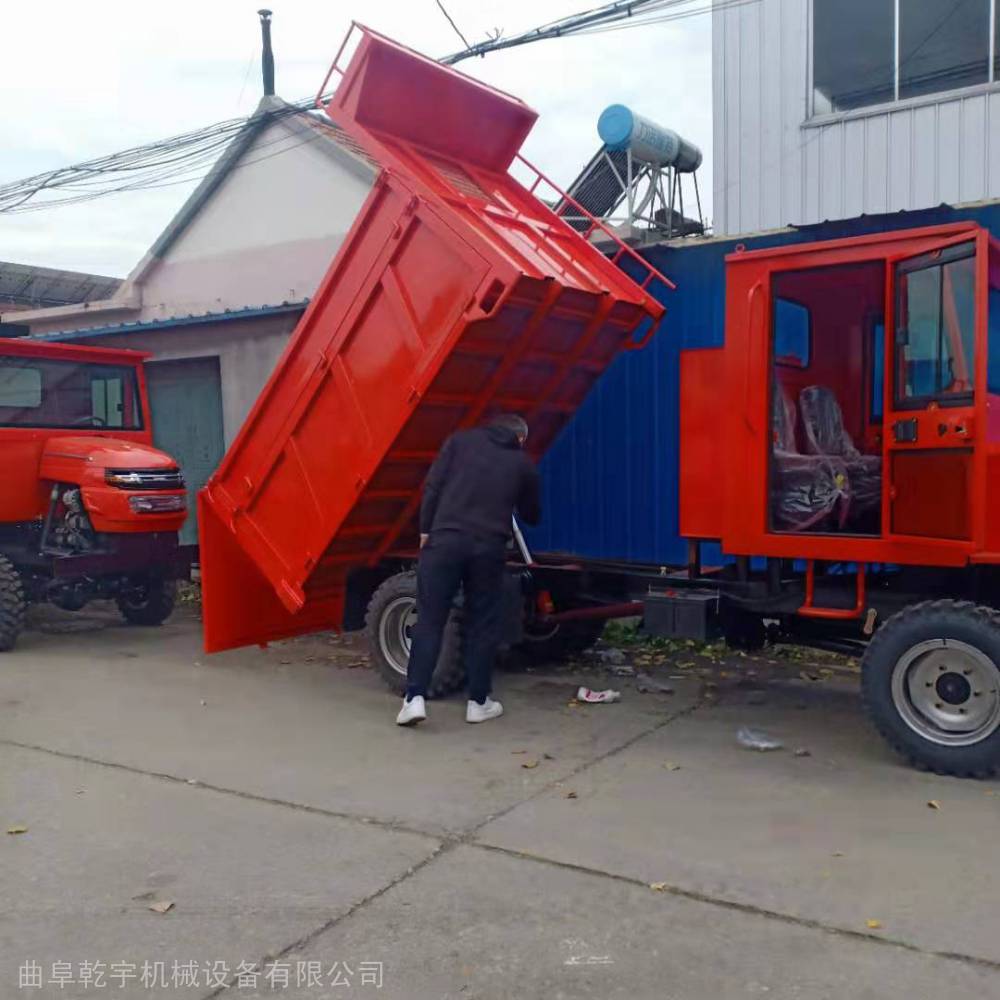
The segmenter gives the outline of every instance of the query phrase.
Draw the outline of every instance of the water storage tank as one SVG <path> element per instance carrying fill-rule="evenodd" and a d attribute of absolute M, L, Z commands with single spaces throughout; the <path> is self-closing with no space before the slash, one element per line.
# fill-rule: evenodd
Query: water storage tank
<path fill-rule="evenodd" d="M 679 136 L 676 132 L 662 127 L 637 114 L 624 105 L 614 104 L 605 109 L 600 116 L 598 123 L 598 135 L 610 150 L 631 150 L 633 158 L 662 167 L 670 166 L 681 172 L 692 172 L 701 165 L 702 155 L 698 147 Z"/>

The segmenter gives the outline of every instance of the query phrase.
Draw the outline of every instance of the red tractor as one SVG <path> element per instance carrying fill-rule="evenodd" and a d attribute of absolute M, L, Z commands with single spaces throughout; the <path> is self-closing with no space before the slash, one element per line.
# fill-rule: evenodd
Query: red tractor
<path fill-rule="evenodd" d="M 681 533 L 692 540 L 690 576 L 717 586 L 723 628 L 733 641 L 758 646 L 770 635 L 859 648 L 866 708 L 883 736 L 914 762 L 942 773 L 983 776 L 1000 768 L 1000 320 L 1000 244 L 975 223 L 957 224 L 735 254 L 727 258 L 726 340 L 721 348 L 683 351 L 681 373 Z M 701 570 L 699 542 L 716 539 L 736 563 L 712 573 Z"/>
<path fill-rule="evenodd" d="M 47 601 L 67 610 L 80 610 L 91 598 L 114 598 L 127 622 L 144 625 L 159 625 L 173 610 L 178 550 L 177 533 L 187 516 L 186 493 L 182 473 L 171 457 L 153 448 L 142 353 L 42 343 L 25 339 L 0 339 L 0 447 L 3 457 L 3 475 L 0 479 L 0 651 L 12 649 L 22 628 L 27 603 Z"/>

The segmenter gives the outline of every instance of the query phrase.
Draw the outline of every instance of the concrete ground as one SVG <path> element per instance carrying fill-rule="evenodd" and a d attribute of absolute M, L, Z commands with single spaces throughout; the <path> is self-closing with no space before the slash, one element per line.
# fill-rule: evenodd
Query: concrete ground
<path fill-rule="evenodd" d="M 175 996 L 465 998 L 852 998 L 1000 998 L 999 873 L 995 861 L 1000 785 L 936 777 L 909 770 L 884 747 L 861 716 L 855 675 L 831 665 L 735 657 L 715 663 L 686 652 L 633 659 L 674 693 L 638 691 L 649 682 L 610 675 L 599 661 L 497 677 L 507 715 L 483 727 L 465 726 L 460 699 L 431 704 L 431 721 L 414 731 L 391 725 L 397 702 L 367 667 L 358 643 L 326 637 L 205 658 L 191 612 L 156 630 L 127 629 L 103 609 L 77 615 L 42 614 L 14 653 L 0 657 L 0 824 L 0 850 L 0 997 Z M 740 749 L 735 732 L 746 724 L 780 738 L 786 748 L 769 754 Z M 579 682 L 622 689 L 618 705 L 583 706 L 571 702 Z"/>

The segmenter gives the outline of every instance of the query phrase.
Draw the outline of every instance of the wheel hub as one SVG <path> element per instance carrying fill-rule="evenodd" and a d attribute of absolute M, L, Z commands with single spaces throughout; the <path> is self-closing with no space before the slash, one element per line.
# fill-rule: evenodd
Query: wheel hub
<path fill-rule="evenodd" d="M 960 706 L 968 702 L 973 693 L 971 686 L 963 675 L 949 671 L 940 676 L 935 685 L 935 689 L 939 698 L 950 705 L 955 706 Z"/>
<path fill-rule="evenodd" d="M 978 648 L 954 639 L 935 639 L 916 644 L 897 662 L 892 678 L 892 695 L 895 706 L 906 723 L 922 737 L 941 745 L 969 746 L 988 738 L 1000 725 L 1000 671 L 991 658 Z"/>
<path fill-rule="evenodd" d="M 399 597 L 390 603 L 385 609 L 379 622 L 378 636 L 381 653 L 385 659 L 397 673 L 406 676 L 412 641 L 413 629 L 417 621 L 416 600 L 411 597 Z"/>

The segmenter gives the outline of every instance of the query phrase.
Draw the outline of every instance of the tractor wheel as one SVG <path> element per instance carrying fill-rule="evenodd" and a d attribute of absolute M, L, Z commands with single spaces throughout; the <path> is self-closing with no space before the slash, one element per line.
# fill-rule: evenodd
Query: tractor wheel
<path fill-rule="evenodd" d="M 1000 613 L 990 608 L 955 600 L 934 600 L 910 606 L 889 619 L 872 638 L 862 662 L 862 692 L 866 709 L 881 734 L 893 747 L 919 767 L 943 774 L 981 778 L 995 773 L 1000 765 Z"/>
<path fill-rule="evenodd" d="M 12 650 L 23 627 L 26 608 L 26 601 L 20 576 L 13 564 L 4 557 L 0 556 L 0 652 Z"/>
<path fill-rule="evenodd" d="M 117 603 L 120 612 L 129 624 L 141 626 L 159 626 L 173 613 L 176 597 L 176 585 L 174 580 L 150 579 L 130 587 L 118 596 Z"/>
<path fill-rule="evenodd" d="M 523 642 L 513 648 L 513 663 L 523 660 L 529 663 L 559 663 L 590 648 L 600 639 L 606 624 L 604 619 L 583 619 L 543 627 L 526 622 Z"/>
<path fill-rule="evenodd" d="M 373 595 L 368 605 L 365 622 L 368 642 L 373 663 L 384 681 L 397 694 L 405 694 L 407 671 L 413 628 L 417 620 L 416 602 L 417 588 L 415 571 L 407 571 L 391 577 L 382 583 Z M 444 632 L 441 652 L 428 689 L 428 697 L 440 697 L 459 689 L 465 681 L 461 650 L 461 629 L 460 612 L 453 611 Z"/>

